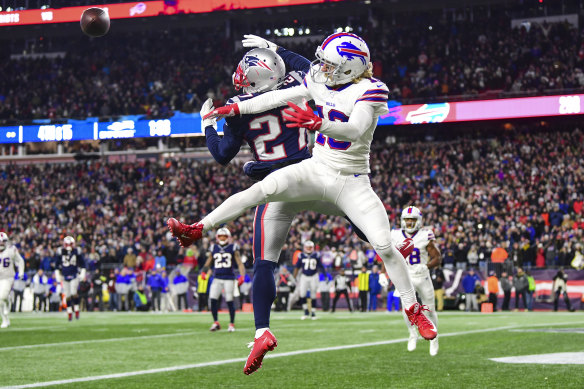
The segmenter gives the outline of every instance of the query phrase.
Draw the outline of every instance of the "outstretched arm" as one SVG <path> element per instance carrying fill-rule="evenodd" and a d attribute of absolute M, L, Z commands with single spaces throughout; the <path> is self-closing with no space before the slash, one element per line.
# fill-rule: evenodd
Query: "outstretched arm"
<path fill-rule="evenodd" d="M 205 128 L 206 144 L 214 159 L 222 165 L 226 165 L 236 156 L 240 149 L 241 145 L 241 139 L 237 138 L 230 129 L 228 124 L 226 123 L 223 128 L 224 134 L 222 139 L 213 126 L 208 126 Z"/>

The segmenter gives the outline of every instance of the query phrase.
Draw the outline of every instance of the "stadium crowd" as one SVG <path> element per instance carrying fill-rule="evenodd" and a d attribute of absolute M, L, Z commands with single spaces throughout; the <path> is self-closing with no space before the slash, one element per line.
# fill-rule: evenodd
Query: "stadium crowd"
<path fill-rule="evenodd" d="M 65 52 L 65 56 L 6 60 L 0 63 L 4 81 L 0 86 L 0 123 L 6 124 L 41 119 L 101 117 L 135 114 L 156 118 L 172 117 L 174 111 L 197 112 L 202 102 L 209 96 L 221 104 L 232 94 L 231 75 L 243 52 L 236 44 L 244 33 L 265 34 L 271 25 L 258 23 L 253 31 L 225 31 L 224 27 L 209 28 L 204 31 L 189 29 L 172 29 L 164 31 L 114 32 L 103 38 L 91 40 L 81 35 L 76 39 L 46 38 L 28 46 L 28 53 Z M 535 24 L 512 29 L 510 15 L 503 9 L 496 9 L 490 14 L 473 13 L 415 13 L 389 17 L 351 18 L 349 24 L 370 43 L 375 76 L 388 83 L 393 98 L 405 103 L 416 101 L 429 102 L 465 96 L 498 97 L 500 92 L 531 94 L 565 90 L 581 90 L 584 85 L 584 44 L 581 30 L 566 22 Z M 289 47 L 311 59 L 320 40 L 316 38 Z M 326 35 L 338 28 L 321 21 L 309 28 L 315 33 Z M 23 47 L 16 42 L 7 42 L 10 48 L 1 54 L 7 58 L 11 54 L 22 54 Z M 269 39 L 278 39 L 270 29 Z"/>
<path fill-rule="evenodd" d="M 584 206 L 583 133 L 577 129 L 571 132 L 513 134 L 502 138 L 415 143 L 379 144 L 372 155 L 372 184 L 384 203 L 393 226 L 399 226 L 399 216 L 403 207 L 413 203 L 423 211 L 424 223 L 435 230 L 445 267 L 480 267 L 486 275 L 486 266 L 495 248 L 502 248 L 508 252 L 508 265 L 529 267 L 569 266 L 575 252 L 584 242 Z M 240 161 L 223 167 L 215 163 L 186 159 L 176 159 L 163 162 L 109 163 L 103 161 L 64 164 L 0 165 L 0 222 L 25 258 L 29 270 L 46 269 L 45 257 L 51 257 L 65 235 L 72 235 L 89 256 L 94 258 L 94 268 L 99 264 L 128 265 L 127 256 L 130 250 L 140 259 L 129 264 L 140 270 L 155 269 L 155 257 L 163 255 L 168 267 L 182 263 L 199 264 L 213 236 L 209 235 L 200 245 L 188 251 L 179 248 L 168 232 L 164 222 L 171 214 L 189 222 L 206 214 L 231 194 L 248 186 L 253 182 L 242 178 Z M 293 252 L 307 239 L 314 241 L 323 252 L 323 261 L 331 266 L 360 268 L 364 258 L 374 258 L 370 247 L 357 238 L 343 219 L 306 212 L 296 217 L 281 261 L 289 265 Z M 253 213 L 251 209 L 229 226 L 245 258 L 251 258 L 252 224 Z"/>

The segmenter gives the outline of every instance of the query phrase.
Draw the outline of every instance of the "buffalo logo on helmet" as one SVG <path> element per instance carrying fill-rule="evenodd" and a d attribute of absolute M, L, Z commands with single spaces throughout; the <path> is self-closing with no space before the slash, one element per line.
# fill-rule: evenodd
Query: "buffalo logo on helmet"
<path fill-rule="evenodd" d="M 361 60 L 364 65 L 367 63 L 365 58 L 369 57 L 367 53 L 361 50 L 355 45 L 349 42 L 344 41 L 336 47 L 336 48 L 339 55 L 346 57 L 350 60 L 357 58 Z"/>

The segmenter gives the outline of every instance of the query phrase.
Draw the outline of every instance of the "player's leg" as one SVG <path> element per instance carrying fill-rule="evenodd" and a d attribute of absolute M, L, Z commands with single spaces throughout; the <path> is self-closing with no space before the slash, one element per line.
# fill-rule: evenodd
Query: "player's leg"
<path fill-rule="evenodd" d="M 301 275 L 299 283 L 300 290 L 300 294 L 299 294 L 304 314 L 301 318 L 301 320 L 304 320 L 309 317 L 308 304 L 307 302 L 309 295 L 308 296 L 309 290 L 309 277 L 305 276 L 306 275 Z"/>
<path fill-rule="evenodd" d="M 203 232 L 235 219 L 248 209 L 254 206 L 271 202 L 297 202 L 318 200 L 322 198 L 323 192 L 322 184 L 318 185 L 320 179 L 318 171 L 311 160 L 307 159 L 299 163 L 287 166 L 272 173 L 261 181 L 242 191 L 231 196 L 213 211 L 201 220 Z"/>
<path fill-rule="evenodd" d="M 212 283 L 210 289 L 209 296 L 211 307 L 211 311 L 214 323 L 213 323 L 209 331 L 216 331 L 221 329 L 218 319 L 218 300 L 223 288 L 224 284 L 223 280 L 215 278 Z"/>
<path fill-rule="evenodd" d="M 408 351 L 414 351 L 417 345 L 418 333 L 414 324 L 410 320 L 404 309 L 402 308 L 401 313 L 409 333 L 409 335 L 407 347 Z M 419 278 L 411 278 L 415 291 L 419 293 L 418 289 L 419 282 Z"/>
<path fill-rule="evenodd" d="M 436 336 L 436 331 L 431 322 L 426 319 L 421 312 L 422 308 L 416 303 L 415 292 L 403 256 L 391 242 L 390 227 L 386 212 L 381 201 L 371 187 L 368 176 L 364 175 L 356 176 L 344 176 L 341 188 L 337 196 L 336 204 L 340 207 L 358 228 L 364 233 L 375 250 L 384 262 L 387 272 L 400 294 L 404 308 L 410 312 L 410 316 L 417 324 L 422 336 L 431 339 Z"/>
<path fill-rule="evenodd" d="M 0 324 L 0 328 L 7 328 L 10 324 L 8 315 L 9 301 L 9 296 L 12 285 L 12 279 L 2 279 L 0 282 L 0 315 L 2 319 L 2 323 Z"/>
<path fill-rule="evenodd" d="M 227 303 L 230 318 L 230 322 L 228 330 L 229 332 L 233 332 L 235 329 L 234 325 L 235 315 L 234 295 L 235 285 L 236 281 L 232 281 L 226 280 L 224 284 L 225 295 L 226 305 Z"/>
<path fill-rule="evenodd" d="M 317 293 L 318 287 L 318 274 L 316 274 L 311 277 L 310 278 L 310 295 L 311 297 L 309 307 L 309 311 L 311 314 L 312 319 L 315 320 L 316 318 L 316 313 L 314 305 L 316 304 Z"/>
<path fill-rule="evenodd" d="M 80 298 L 78 292 L 79 280 L 80 279 L 76 278 L 72 280 L 71 279 L 70 285 L 71 291 L 73 295 L 72 294 L 73 307 L 76 319 L 79 319 L 80 305 Z"/>
<path fill-rule="evenodd" d="M 428 307 L 429 311 L 424 311 L 424 313 L 432 322 L 437 330 L 438 324 L 438 320 L 437 313 L 435 307 L 435 302 L 433 285 L 430 276 L 428 272 L 427 277 L 421 278 L 416 283 L 416 289 L 421 300 L 422 304 Z M 430 341 L 430 355 L 433 356 L 437 355 L 439 347 L 438 336 Z"/>
<path fill-rule="evenodd" d="M 65 295 L 65 299 L 67 307 L 66 309 L 69 321 L 72 321 L 73 316 L 73 312 L 72 299 L 73 294 L 71 286 L 71 282 L 63 280 L 63 292 Z"/>

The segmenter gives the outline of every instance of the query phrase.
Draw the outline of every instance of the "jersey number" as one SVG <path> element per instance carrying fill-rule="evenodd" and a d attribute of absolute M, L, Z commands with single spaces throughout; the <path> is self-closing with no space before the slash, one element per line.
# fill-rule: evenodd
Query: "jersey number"
<path fill-rule="evenodd" d="M 76 266 L 76 255 L 71 256 L 70 258 L 64 255 L 63 257 L 62 255 L 62 263 L 63 267 Z"/>
<path fill-rule="evenodd" d="M 216 269 L 221 268 L 229 268 L 232 266 L 231 257 L 232 259 L 232 254 L 228 253 L 217 253 L 213 255 L 214 261 L 214 266 Z"/>
<path fill-rule="evenodd" d="M 414 248 L 412 252 L 409 257 L 409 261 L 411 265 L 418 264 L 421 262 L 420 250 L 418 248 Z"/>
<path fill-rule="evenodd" d="M 304 270 L 316 270 L 317 266 L 317 260 L 314 258 L 305 258 L 303 259 L 302 259 Z"/>
<path fill-rule="evenodd" d="M 1 259 L 0 262 L 1 263 L 3 267 L 9 267 L 10 265 L 10 259 L 8 256 L 7 258 Z"/>
<path fill-rule="evenodd" d="M 351 146 L 351 142 L 339 141 L 335 140 L 334 138 L 328 137 L 320 133 L 319 133 L 317 137 L 315 142 L 323 147 L 326 141 L 331 149 L 340 150 L 347 150 Z M 333 110 L 328 111 L 328 120 L 333 121 L 348 122 L 349 119 L 346 115 L 339 111 Z M 324 118 L 323 110 L 323 106 L 316 106 L 319 117 Z"/>
<path fill-rule="evenodd" d="M 280 122 L 278 117 L 270 114 L 253 119 L 249 124 L 249 130 L 263 130 L 267 125 L 268 133 L 259 136 L 254 139 L 254 143 L 258 160 L 263 161 L 271 161 L 285 158 L 287 155 L 283 144 L 274 145 L 271 147 L 272 151 L 271 152 L 267 152 L 266 142 L 275 140 L 282 132 Z"/>

